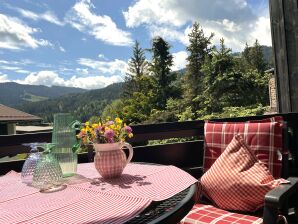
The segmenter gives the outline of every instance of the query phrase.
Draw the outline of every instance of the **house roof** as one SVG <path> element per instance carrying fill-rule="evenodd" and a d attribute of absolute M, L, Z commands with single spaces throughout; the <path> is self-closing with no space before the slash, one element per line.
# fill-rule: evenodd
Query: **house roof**
<path fill-rule="evenodd" d="M 16 122 L 25 121 L 40 121 L 43 119 L 41 118 L 24 112 L 4 105 L 2 104 L 0 104 L 0 122 L 4 121 L 8 122 L 12 122 L 12 121 Z"/>

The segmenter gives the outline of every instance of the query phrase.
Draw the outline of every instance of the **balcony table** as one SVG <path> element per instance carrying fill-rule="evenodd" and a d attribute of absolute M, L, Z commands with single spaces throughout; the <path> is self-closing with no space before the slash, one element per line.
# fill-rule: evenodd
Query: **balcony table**
<path fill-rule="evenodd" d="M 152 164 L 129 163 L 124 170 L 120 178 L 106 180 L 102 179 L 94 167 L 93 163 L 78 164 L 77 175 L 64 179 L 67 188 L 61 191 L 50 193 L 42 193 L 37 189 L 22 183 L 20 178 L 20 174 L 12 171 L 0 178 L 0 223 L 127 223 L 176 223 L 185 216 L 192 207 L 195 202 L 197 180 L 187 173 L 177 167 Z"/>

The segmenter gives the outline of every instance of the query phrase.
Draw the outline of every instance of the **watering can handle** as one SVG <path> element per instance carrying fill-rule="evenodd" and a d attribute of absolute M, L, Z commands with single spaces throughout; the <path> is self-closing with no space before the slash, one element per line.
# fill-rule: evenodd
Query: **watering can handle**
<path fill-rule="evenodd" d="M 126 165 L 130 162 L 133 156 L 133 150 L 132 146 L 128 143 L 123 143 L 122 149 L 124 147 L 126 147 L 129 151 L 129 155 L 126 162 Z"/>

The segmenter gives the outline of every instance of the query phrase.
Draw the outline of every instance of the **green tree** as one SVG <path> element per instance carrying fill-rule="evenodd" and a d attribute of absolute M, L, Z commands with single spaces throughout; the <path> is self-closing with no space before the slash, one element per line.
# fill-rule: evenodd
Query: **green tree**
<path fill-rule="evenodd" d="M 256 69 L 259 73 L 263 74 L 264 72 L 268 67 L 268 63 L 266 62 L 262 48 L 259 43 L 257 39 L 252 47 L 249 47 L 247 43 L 246 44 L 245 48 L 242 54 L 244 66 L 242 67 L 246 69 Z"/>
<path fill-rule="evenodd" d="M 129 61 L 128 66 L 128 70 L 125 77 L 125 81 L 124 83 L 122 97 L 124 98 L 131 97 L 134 91 L 135 92 L 139 92 L 142 90 L 139 82 L 141 78 L 147 71 L 148 63 L 146 60 L 145 56 L 144 51 L 140 46 L 138 41 L 135 41 L 135 44 L 133 48 L 133 55 Z"/>
<path fill-rule="evenodd" d="M 201 94 L 203 89 L 203 84 L 202 86 L 204 76 L 201 70 L 204 62 L 209 55 L 212 49 L 210 46 L 211 44 L 211 40 L 213 37 L 213 33 L 208 37 L 205 36 L 203 30 L 200 26 L 198 22 L 194 22 L 191 33 L 188 35 L 190 44 L 187 48 L 189 55 L 187 58 L 188 63 L 186 67 L 187 71 L 185 76 L 184 89 L 184 96 L 188 103 L 188 105 L 191 105 L 194 111 L 198 110 L 199 105 L 194 100 L 197 96 Z"/>
<path fill-rule="evenodd" d="M 157 109 L 161 109 L 165 108 L 168 97 L 169 99 L 173 94 L 173 88 L 171 84 L 175 78 L 175 74 L 171 72 L 171 67 L 173 64 L 173 56 L 169 53 L 170 46 L 167 42 L 160 37 L 155 37 L 152 43 L 152 47 L 150 50 L 152 54 L 152 60 L 150 66 L 150 70 L 156 82 L 156 92 L 157 96 L 156 100 L 156 105 Z"/>
<path fill-rule="evenodd" d="M 268 75 L 262 74 L 256 69 L 247 68 L 247 69 L 236 66 L 235 60 L 231 54 L 231 49 L 226 48 L 222 38 L 219 50 L 213 50 L 211 59 L 204 64 L 203 69 L 205 76 L 205 88 L 204 93 L 199 100 L 201 103 L 201 109 L 198 113 L 200 117 L 204 117 L 206 115 L 223 113 L 223 108 L 236 107 L 246 107 L 259 104 L 266 105 L 268 101 Z M 248 54 L 249 58 L 252 54 Z"/>
<path fill-rule="evenodd" d="M 151 100 L 152 98 L 148 94 L 146 95 L 140 92 L 134 92 L 131 98 L 127 99 L 123 108 L 123 118 L 127 123 L 132 124 L 137 124 L 144 123 L 148 118 L 150 116 L 151 110 L 153 106 Z"/>
<path fill-rule="evenodd" d="M 120 99 L 116 99 L 106 106 L 103 111 L 101 117 L 103 119 L 107 119 L 109 117 L 114 120 L 116 117 L 120 117 L 123 118 L 123 112 L 124 102 Z"/>
<path fill-rule="evenodd" d="M 204 81 L 204 87 L 203 94 L 199 95 L 195 100 L 199 102 L 200 107 L 199 114 L 206 114 L 220 111 L 222 107 L 222 102 L 218 99 L 219 95 L 223 93 L 219 91 L 217 84 L 219 81 L 234 69 L 234 59 L 231 53 L 231 49 L 226 47 L 223 38 L 220 41 L 219 49 L 213 48 L 211 54 L 212 57 L 206 59 L 204 65 L 202 66 L 202 70 L 205 74 Z"/>
<path fill-rule="evenodd" d="M 156 97 L 155 85 L 155 81 L 152 76 L 147 75 L 143 75 L 138 81 L 138 86 L 140 87 L 140 91 L 138 92 L 133 92 L 131 97 L 129 98 L 123 99 L 123 105 L 122 112 L 123 118 L 127 123 L 131 124 L 135 124 L 144 123 L 150 116 L 151 110 L 155 107 Z"/>

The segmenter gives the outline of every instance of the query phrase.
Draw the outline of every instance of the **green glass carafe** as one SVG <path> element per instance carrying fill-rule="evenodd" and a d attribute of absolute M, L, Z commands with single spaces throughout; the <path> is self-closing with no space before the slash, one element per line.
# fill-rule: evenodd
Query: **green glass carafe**
<path fill-rule="evenodd" d="M 75 127 L 78 121 L 74 121 L 73 117 L 68 113 L 59 113 L 54 115 L 54 124 L 52 138 L 52 143 L 56 145 L 52 150 L 53 154 L 59 163 L 61 167 L 62 171 L 64 177 L 72 176 L 76 173 L 77 169 L 77 152 L 79 145 L 76 136 L 76 131 Z"/>

